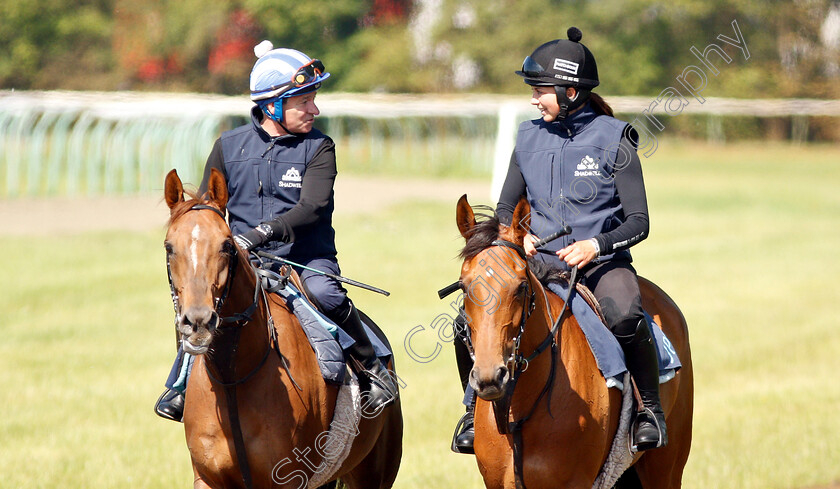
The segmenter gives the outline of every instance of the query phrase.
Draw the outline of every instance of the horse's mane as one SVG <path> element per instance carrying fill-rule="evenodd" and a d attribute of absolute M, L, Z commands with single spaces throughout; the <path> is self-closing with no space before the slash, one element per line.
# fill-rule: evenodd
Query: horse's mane
<path fill-rule="evenodd" d="M 481 217 L 473 228 L 468 231 L 465 245 L 458 256 L 465 260 L 472 259 L 485 249 L 491 246 L 493 242 L 499 238 L 499 230 L 501 221 L 497 213 L 491 208 L 487 206 L 474 206 L 484 212 L 475 213 L 476 217 Z M 569 280 L 563 276 L 568 273 L 557 267 L 542 261 L 529 258 L 527 264 L 541 284 L 546 285 L 553 282 L 561 282 L 565 283 Z"/>
<path fill-rule="evenodd" d="M 543 286 L 546 286 L 550 283 L 555 283 L 568 284 L 569 280 L 569 273 L 549 263 L 529 258 L 528 260 L 528 264 L 532 272 Z"/>
<path fill-rule="evenodd" d="M 187 212 L 194 206 L 198 204 L 209 204 L 203 196 L 199 196 L 197 192 L 195 191 L 185 189 L 184 191 L 185 201 L 180 202 L 175 204 L 171 211 L 170 217 L 167 223 L 167 226 L 171 226 L 171 224 Z"/>

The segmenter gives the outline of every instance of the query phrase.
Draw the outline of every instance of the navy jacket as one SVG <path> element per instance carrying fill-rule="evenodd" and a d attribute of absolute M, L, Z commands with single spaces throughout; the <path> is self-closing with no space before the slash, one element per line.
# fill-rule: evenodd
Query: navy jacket
<path fill-rule="evenodd" d="M 260 118 L 259 107 L 252 109 L 252 122 L 223 133 L 217 142 L 208 160 L 201 189 L 205 191 L 211 168 L 219 168 L 225 176 L 230 196 L 227 207 L 232 234 L 244 233 L 263 223 L 269 223 L 275 231 L 271 240 L 255 249 L 303 262 L 318 257 L 332 257 L 336 256 L 335 233 L 331 223 L 334 206 L 332 186 L 336 175 L 334 144 L 331 139 L 316 129 L 301 135 L 293 134 L 272 138 L 259 125 Z"/>
<path fill-rule="evenodd" d="M 523 122 L 520 126 L 510 169 L 499 205 L 500 215 L 511 212 L 519 195 L 525 195 L 531 207 L 531 233 L 543 238 L 569 224 L 572 234 L 549 243 L 544 249 L 554 251 L 564 248 L 574 241 L 597 238 L 602 252 L 597 262 L 618 258 L 630 260 L 629 246 L 645 238 L 648 231 L 646 202 L 639 161 L 634 148 L 626 140 L 630 130 L 627 123 L 605 115 L 597 115 L 588 104 L 579 111 L 569 116 L 566 120 L 548 123 L 541 119 Z M 633 228 L 632 236 L 619 236 L 623 232 L 614 232 L 626 222 L 623 201 L 616 179 L 625 170 L 632 179 L 630 184 L 625 185 L 625 194 L 634 194 L 635 210 L 639 223 L 624 228 Z M 509 181 L 520 178 L 522 183 L 511 185 Z"/>

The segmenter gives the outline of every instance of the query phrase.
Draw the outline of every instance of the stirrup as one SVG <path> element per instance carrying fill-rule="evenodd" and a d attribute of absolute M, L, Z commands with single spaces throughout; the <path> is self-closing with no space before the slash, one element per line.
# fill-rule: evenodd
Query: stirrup
<path fill-rule="evenodd" d="M 469 427 L 465 429 L 466 422 L 471 413 L 467 411 L 459 420 L 454 431 L 451 443 L 451 451 L 455 453 L 466 454 L 474 454 L 474 446 L 465 446 L 459 447 L 456 443 L 460 435 L 461 435 L 469 431 Z M 472 428 L 474 431 L 474 423 Z"/>
<path fill-rule="evenodd" d="M 362 382 L 363 395 L 366 392 L 368 396 L 367 407 L 372 408 L 372 412 L 380 413 L 385 408 L 395 403 L 398 396 L 398 387 L 395 383 L 390 371 L 377 359 L 375 363 L 370 369 L 359 369 L 359 377 Z M 361 366 L 360 362 L 354 362 L 359 366 Z"/>
<path fill-rule="evenodd" d="M 629 436 L 629 446 L 630 452 L 634 454 L 640 452 L 665 446 L 667 443 L 667 435 L 664 424 L 664 413 L 660 414 L 663 419 L 661 424 L 659 417 L 652 409 L 645 407 L 642 412 L 638 413 L 631 424 Z M 635 438 L 641 415 L 645 417 L 656 429 L 658 433 L 658 439 L 655 444 L 648 442 L 640 445 Z"/>

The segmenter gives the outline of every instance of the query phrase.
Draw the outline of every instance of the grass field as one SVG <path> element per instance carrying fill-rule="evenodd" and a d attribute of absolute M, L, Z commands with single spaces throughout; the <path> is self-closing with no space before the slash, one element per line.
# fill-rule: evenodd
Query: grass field
<path fill-rule="evenodd" d="M 684 488 L 781 489 L 821 486 L 840 480 L 840 338 L 837 321 L 840 231 L 840 148 L 757 144 L 711 146 L 667 140 L 653 157 L 643 161 L 652 223 L 651 237 L 633 250 L 638 271 L 663 287 L 679 303 L 690 325 L 696 380 L 695 440 L 684 479 Z M 163 229 L 142 233 L 96 233 L 35 239 L 0 237 L 0 406 L 0 488 L 189 488 L 192 478 L 181 425 L 158 419 L 151 410 L 173 357 L 172 313 L 163 257 Z M 438 301 L 435 291 L 455 279 L 460 263 L 454 258 L 462 242 L 454 225 L 454 205 L 415 200 L 395 205 L 375 214 L 349 215 L 336 221 L 343 274 L 391 291 L 390 299 L 353 289 L 352 298 L 384 327 L 395 347 L 400 375 L 408 385 L 402 394 L 406 425 L 404 456 L 396 488 L 482 487 L 473 457 L 449 453 L 449 437 L 462 409 L 451 345 L 440 342 L 444 350 L 432 361 L 418 364 L 405 353 L 403 338 L 416 325 L 428 326 L 437 315 L 449 312 L 448 302 Z M 430 335 L 417 335 L 414 350 L 430 355 L 437 341 Z"/>

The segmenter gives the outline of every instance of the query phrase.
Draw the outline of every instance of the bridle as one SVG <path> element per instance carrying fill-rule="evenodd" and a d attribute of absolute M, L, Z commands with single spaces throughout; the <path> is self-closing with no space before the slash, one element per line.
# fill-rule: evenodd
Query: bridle
<path fill-rule="evenodd" d="M 525 332 L 525 326 L 536 306 L 536 292 L 531 284 L 531 273 L 528 266 L 527 255 L 523 247 L 507 240 L 499 239 L 491 242 L 491 246 L 498 246 L 513 249 L 525 264 L 526 286 L 524 297 L 523 310 L 519 324 L 518 332 L 514 339 L 514 349 L 506 361 L 506 365 L 513 367 L 509 370 L 514 374 L 527 370 L 529 363 L 536 358 L 549 347 L 555 348 L 557 333 L 561 325 L 576 279 L 577 267 L 573 268 L 569 281 L 571 285 L 562 309 L 557 319 L 553 319 L 549 310 L 549 317 L 552 327 L 544 340 L 535 349 L 532 353 L 526 356 L 521 353 L 520 348 L 522 338 Z M 438 295 L 442 298 L 458 289 L 464 287 L 460 281 L 440 290 Z M 474 350 L 469 333 L 469 328 L 466 328 L 465 342 L 470 354 L 474 359 Z M 547 296 L 544 288 L 542 288 L 543 294 L 546 298 L 546 304 L 548 304 Z"/>
<path fill-rule="evenodd" d="M 515 251 L 525 264 L 525 273 L 526 279 L 524 283 L 526 287 L 523 295 L 524 299 L 523 308 L 519 324 L 518 332 L 514 339 L 514 348 L 511 354 L 505 362 L 511 372 L 516 375 L 517 372 L 524 372 L 528 367 L 528 363 L 536 357 L 536 355 L 525 357 L 520 351 L 521 341 L 525 331 L 525 326 L 536 306 L 536 293 L 531 284 L 530 275 L 530 271 L 527 264 L 527 256 L 523 247 L 506 240 L 496 240 L 491 243 L 491 246 L 499 246 L 511 249 Z M 471 348 L 471 354 L 474 354 Z"/>
<path fill-rule="evenodd" d="M 254 298 L 252 304 L 243 311 L 227 317 L 222 317 L 220 312 L 229 295 L 237 268 L 238 260 L 238 250 L 234 246 L 229 256 L 228 271 L 228 277 L 224 288 L 219 296 L 214 299 L 214 310 L 222 324 L 232 323 L 236 325 L 241 325 L 250 321 L 258 306 L 260 289 L 260 281 L 256 279 L 256 284 L 254 292 Z M 167 252 L 166 261 L 167 273 L 173 305 L 175 312 L 176 328 L 181 319 L 181 310 L 179 298 L 172 279 L 172 275 L 169 255 Z M 215 207 L 203 204 L 195 204 L 188 211 L 197 210 L 209 210 L 215 212 L 225 221 L 225 216 L 223 212 Z"/>
<path fill-rule="evenodd" d="M 545 288 L 542 288 L 550 322 L 553 323 L 546 337 L 531 354 L 525 356 L 520 352 L 521 341 L 525 331 L 525 326 L 536 306 L 536 294 L 531 284 L 531 272 L 528 266 L 527 255 L 523 247 L 506 240 L 499 239 L 492 242 L 490 246 L 500 246 L 514 250 L 525 263 L 526 287 L 518 334 L 514 337 L 514 350 L 506 361 L 510 372 L 510 378 L 507 383 L 503 397 L 493 402 L 494 416 L 499 434 L 511 434 L 513 439 L 514 476 L 517 488 L 525 488 L 523 474 L 524 470 L 522 428 L 524 424 L 534 413 L 541 400 L 545 397 L 548 411 L 551 415 L 550 401 L 556 369 L 556 354 L 558 346 L 557 336 L 574 289 L 577 272 L 577 267 L 573 267 L 569 281 L 569 291 L 557 319 L 552 319 Z M 551 361 L 549 373 L 545 384 L 527 414 L 518 420 L 509 421 L 511 404 L 515 387 L 522 373 L 528 369 L 529 363 L 549 348 L 551 352 Z M 470 353 L 474 357 L 474 351 L 467 326 L 466 342 Z M 452 290 L 451 286 L 442 290 L 439 294 Z"/>
<path fill-rule="evenodd" d="M 234 447 L 245 487 L 251 489 L 253 485 L 238 413 L 238 406 L 236 398 L 236 386 L 244 383 L 250 379 L 263 367 L 272 351 L 276 352 L 286 373 L 297 388 L 301 389 L 292 376 L 285 358 L 280 351 L 276 330 L 271 316 L 265 291 L 256 268 L 252 266 L 251 269 L 255 276 L 255 286 L 252 303 L 242 312 L 238 312 L 223 318 L 220 313 L 229 295 L 238 265 L 238 248 L 234 246 L 229 259 L 227 281 L 221 294 L 214 301 L 214 310 L 221 324 L 229 324 L 237 326 L 243 326 L 251 321 L 258 308 L 261 294 L 266 308 L 267 318 L 266 322 L 269 338 L 269 344 L 260 362 L 248 373 L 237 380 L 225 381 L 219 379 L 213 374 L 206 361 L 204 362 L 205 370 L 210 380 L 223 386 L 228 408 L 228 413 L 234 438 Z M 167 252 L 166 267 L 175 314 L 176 328 L 181 319 L 180 301 L 173 283 L 169 256 Z M 229 360 L 231 364 L 227 370 L 232 370 L 242 328 L 219 328 L 215 331 L 222 332 L 232 331 L 234 335 Z M 225 213 L 218 208 L 203 204 L 194 204 L 188 211 L 210 210 L 216 213 L 226 222 Z M 224 373 L 215 360 L 211 359 L 218 370 Z"/>
<path fill-rule="evenodd" d="M 238 249 L 234 246 L 229 258 L 228 269 L 228 277 L 222 293 L 214 301 L 214 309 L 222 325 L 227 324 L 235 326 L 242 326 L 251 321 L 259 305 L 261 295 L 268 311 L 267 298 L 260 279 L 260 273 L 256 267 L 250 267 L 255 276 L 255 283 L 252 303 L 245 310 L 225 317 L 221 315 L 221 311 L 229 295 L 238 266 Z M 283 356 L 279 349 L 279 343 L 271 314 L 269 312 L 266 322 L 269 339 L 269 346 L 266 350 L 261 360 L 253 370 L 237 380 L 226 381 L 219 379 L 214 375 L 205 362 L 205 368 L 210 379 L 224 387 L 233 387 L 245 382 L 255 375 L 266 362 L 271 351 L 276 351 L 285 369 L 296 386 L 301 389 L 293 379 Z M 173 304 L 175 311 L 176 328 L 181 318 L 180 302 L 173 283 L 169 258 L 167 253 L 167 272 Z M 203 204 L 195 204 L 187 211 L 198 210 L 211 210 L 225 220 L 224 212 L 215 207 Z M 236 336 L 233 342 L 235 351 L 241 328 L 220 328 L 216 331 L 234 331 Z"/>

